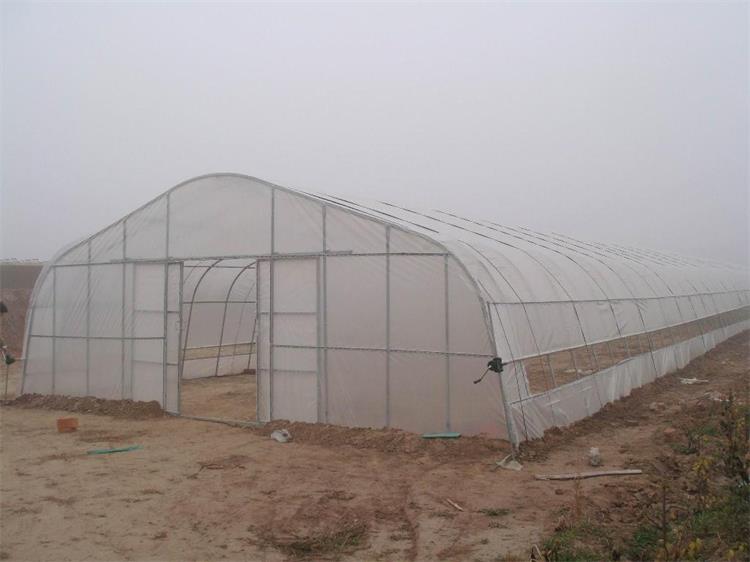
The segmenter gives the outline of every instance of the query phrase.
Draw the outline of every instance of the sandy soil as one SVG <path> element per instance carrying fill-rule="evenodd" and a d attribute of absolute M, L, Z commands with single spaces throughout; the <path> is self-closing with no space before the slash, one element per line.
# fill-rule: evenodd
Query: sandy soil
<path fill-rule="evenodd" d="M 245 421 L 256 421 L 256 375 L 252 374 L 239 374 L 188 380 L 182 380 L 180 389 L 181 413 L 188 415 Z"/>
<path fill-rule="evenodd" d="M 15 560 L 282 560 L 290 558 L 290 538 L 339 537 L 333 532 L 356 523 L 363 532 L 358 541 L 334 543 L 324 557 L 351 560 L 495 560 L 502 556 L 528 560 L 530 548 L 555 527 L 560 516 L 572 503 L 574 483 L 537 481 L 533 474 L 587 470 L 587 448 L 599 446 L 606 468 L 643 467 L 644 476 L 583 480 L 581 493 L 611 518 L 632 518 L 629 498 L 646 492 L 653 459 L 668 449 L 663 430 L 689 417 L 710 392 L 723 393 L 748 384 L 748 332 L 729 340 L 676 375 L 668 375 L 566 431 L 557 431 L 523 449 L 523 471 L 494 470 L 494 462 L 505 454 L 508 446 L 496 441 L 463 438 L 452 442 L 428 442 L 406 432 L 356 430 L 319 425 L 274 423 L 271 427 L 253 430 L 171 417 L 141 421 L 80 414 L 80 429 L 77 433 L 56 434 L 54 421 L 65 412 L 3 406 L 1 412 L 0 558 Z M 86 456 L 88 448 L 140 444 L 141 450 L 109 455 Z M 295 440 L 282 445 L 268 438 L 270 429 L 284 425 L 290 428 Z M 709 379 L 709 384 L 680 385 L 679 376 Z"/>

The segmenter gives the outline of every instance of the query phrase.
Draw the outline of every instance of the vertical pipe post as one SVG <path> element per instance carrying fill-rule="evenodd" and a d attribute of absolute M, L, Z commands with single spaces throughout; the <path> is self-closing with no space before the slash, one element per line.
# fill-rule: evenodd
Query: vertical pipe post
<path fill-rule="evenodd" d="M 257 362 L 257 347 L 258 335 L 257 328 L 259 320 L 259 302 L 257 298 L 257 289 L 259 263 L 256 259 L 256 283 L 255 287 L 256 297 L 255 303 L 256 307 L 255 315 L 253 325 L 248 353 L 248 360 L 246 368 L 249 372 L 253 354 L 256 354 L 256 382 L 257 380 L 257 373 L 259 369 Z M 256 389 L 256 395 L 257 393 L 257 387 Z"/>
<path fill-rule="evenodd" d="M 589 349 L 594 360 L 595 372 L 598 372 L 603 369 L 601 369 L 599 359 L 595 350 L 594 344 L 591 345 L 586 347 Z"/>
<path fill-rule="evenodd" d="M 85 394 L 90 396 L 90 342 L 91 332 L 90 328 L 91 320 L 91 243 L 90 239 L 87 243 L 87 258 L 86 303 L 86 390 Z"/>
<path fill-rule="evenodd" d="M 268 407 L 269 421 L 273 420 L 273 379 L 274 331 L 274 265 L 275 243 L 275 188 L 271 187 L 271 252 L 269 262 L 269 275 L 270 279 L 269 288 L 269 334 L 268 338 L 269 346 L 269 374 L 268 378 L 269 394 L 269 405 Z"/>
<path fill-rule="evenodd" d="M 121 288 L 122 292 L 121 299 L 121 390 L 120 394 L 122 399 L 126 399 L 125 392 L 125 325 L 126 303 L 126 265 L 125 261 L 127 258 L 127 217 L 123 222 L 123 262 L 121 265 Z"/>
<path fill-rule="evenodd" d="M 51 394 L 54 395 L 56 388 L 56 354 L 57 330 L 56 321 L 57 309 L 56 288 L 57 290 L 56 272 L 57 268 L 53 265 L 52 276 L 53 274 L 52 281 L 53 288 L 52 297 L 52 370 L 52 390 Z"/>
<path fill-rule="evenodd" d="M 164 308 L 163 315 L 164 326 L 163 353 L 163 376 L 162 409 L 167 409 L 168 366 L 168 356 L 169 334 L 168 322 L 169 308 L 169 280 L 170 270 L 169 257 L 170 203 L 170 193 L 168 193 L 166 198 L 165 237 L 164 288 L 164 299 L 163 304 Z"/>
<path fill-rule="evenodd" d="M 445 427 L 446 431 L 451 431 L 451 394 L 450 359 L 450 325 L 449 302 L 449 283 L 448 254 L 443 256 L 444 274 L 444 293 L 445 327 L 445 377 L 446 399 L 446 420 Z"/>
<path fill-rule="evenodd" d="M 555 388 L 558 386 L 556 381 L 555 372 L 552 363 L 551 358 L 551 354 L 546 354 L 547 361 L 551 376 L 552 380 L 553 388 Z M 541 360 L 541 355 L 540 358 Z"/>
<path fill-rule="evenodd" d="M 650 355 L 654 371 L 654 379 L 658 378 L 658 370 L 656 364 L 653 346 L 648 331 L 646 327 L 645 320 L 640 307 L 638 305 L 635 301 L 635 305 L 638 311 L 639 316 L 643 329 L 643 334 L 645 334 L 648 345 L 648 351 Z M 640 348 L 640 338 L 639 340 L 639 350 Z M 639 338 L 641 334 L 638 334 Z"/>
<path fill-rule="evenodd" d="M 168 334 L 168 303 L 169 281 L 169 262 L 165 260 L 163 268 L 164 281 L 163 286 L 163 332 L 162 359 L 163 367 L 162 408 L 166 409 L 167 388 L 167 384 Z"/>
<path fill-rule="evenodd" d="M 323 366 L 323 381 L 324 387 L 323 392 L 324 406 L 324 412 L 323 421 L 328 424 L 329 416 L 328 367 L 328 349 L 327 345 L 328 341 L 327 310 L 327 255 L 328 251 L 327 240 L 327 206 L 323 205 L 322 211 L 323 229 L 323 245 L 322 268 L 322 338 L 323 354 L 322 358 Z"/>
<path fill-rule="evenodd" d="M 316 277 L 316 301 L 315 305 L 316 331 L 316 420 L 317 422 L 321 422 L 321 412 L 322 408 L 321 401 L 321 359 L 322 355 L 321 350 L 321 324 L 320 320 L 321 300 L 320 294 L 321 258 L 315 259 Z"/>
<path fill-rule="evenodd" d="M 256 421 L 261 421 L 260 416 L 261 384 L 261 374 L 263 367 L 261 360 L 261 355 L 262 351 L 257 344 L 262 341 L 262 311 L 261 279 L 262 261 L 257 260 L 256 263 L 256 321 L 257 330 L 255 342 L 256 364 Z M 249 361 L 248 366 L 249 369 Z"/>
<path fill-rule="evenodd" d="M 183 308 L 182 304 L 183 300 L 184 268 L 184 262 L 180 261 L 179 265 L 180 269 L 180 274 L 179 297 L 177 310 L 178 312 L 178 324 L 179 328 L 177 340 L 177 403 L 177 413 L 179 414 L 181 410 L 181 390 L 182 368 L 182 348 L 181 344 L 182 338 L 182 314 Z"/>
<path fill-rule="evenodd" d="M 219 342 L 216 360 L 214 376 L 218 376 L 222 349 L 223 345 L 223 339 L 225 331 L 226 317 L 228 309 L 228 305 L 231 298 L 231 294 L 235 285 L 239 279 L 249 268 L 253 267 L 254 261 L 242 267 L 240 271 L 234 278 L 229 286 L 224 303 L 221 326 Z M 236 337 L 233 352 L 233 356 L 236 352 Z M 231 362 L 233 367 L 234 358 Z"/>
<path fill-rule="evenodd" d="M 390 352 L 391 343 L 390 336 L 390 318 L 391 314 L 390 299 L 390 244 L 391 228 L 390 225 L 386 227 L 386 316 L 386 366 L 385 389 L 386 404 L 385 405 L 385 426 L 390 427 L 391 408 L 390 399 L 390 367 L 391 369 Z"/>
<path fill-rule="evenodd" d="M 578 367 L 574 352 L 571 348 L 569 351 L 571 358 L 575 374 L 576 379 L 580 378 L 581 372 Z"/>
<path fill-rule="evenodd" d="M 168 262 L 169 261 L 170 255 L 170 229 L 171 207 L 171 192 L 168 192 L 166 198 L 166 216 L 165 223 L 166 221 L 165 244 L 165 256 Z"/>
<path fill-rule="evenodd" d="M 130 278 L 131 286 L 131 292 L 130 299 L 132 310 L 130 328 L 130 333 L 131 339 L 129 343 L 130 356 L 129 383 L 130 394 L 132 398 L 132 393 L 134 381 L 134 363 L 136 342 L 135 337 L 136 333 L 135 324 L 136 326 L 137 304 L 137 294 L 136 289 L 138 267 L 135 263 L 132 265 Z"/>

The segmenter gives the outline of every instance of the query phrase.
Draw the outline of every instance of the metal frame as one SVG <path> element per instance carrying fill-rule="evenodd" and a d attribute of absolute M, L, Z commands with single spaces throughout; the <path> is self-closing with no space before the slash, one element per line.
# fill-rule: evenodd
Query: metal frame
<path fill-rule="evenodd" d="M 261 359 L 261 351 L 258 344 L 262 339 L 262 325 L 261 316 L 262 296 L 260 291 L 262 285 L 260 276 L 262 268 L 260 262 L 256 262 L 256 316 L 255 325 L 257 328 L 255 336 L 256 358 L 256 421 L 260 421 L 261 375 L 262 370 Z M 249 359 L 248 366 L 250 361 Z"/>
<path fill-rule="evenodd" d="M 231 293 L 237 281 L 245 271 L 255 267 L 255 262 L 253 262 L 240 270 L 240 271 L 233 279 L 227 291 L 227 297 L 224 303 L 224 308 L 222 316 L 221 329 L 220 333 L 216 364 L 214 376 L 218 376 L 222 348 L 225 329 L 227 311 L 230 301 Z"/>
<path fill-rule="evenodd" d="M 275 238 L 275 190 L 271 189 L 271 233 L 270 244 L 271 256 L 269 259 L 269 312 L 268 357 L 268 395 L 269 399 L 268 406 L 268 416 L 269 420 L 273 420 L 273 390 L 274 368 L 274 268 Z M 257 388 L 255 393 L 259 393 Z"/>
<path fill-rule="evenodd" d="M 53 269 L 52 286 L 53 284 L 52 293 L 52 334 L 53 338 L 52 347 L 52 394 L 55 394 L 56 386 L 56 373 L 57 369 L 56 356 L 56 339 L 57 323 L 56 319 L 57 305 L 56 297 L 57 291 L 57 280 L 56 271 Z"/>
<path fill-rule="evenodd" d="M 91 308 L 90 305 L 86 307 L 86 395 L 90 395 L 90 368 L 91 358 L 90 349 L 91 327 Z M 86 269 L 87 276 L 86 283 L 86 295 L 87 303 L 91 303 L 91 266 L 87 264 Z M 91 246 L 90 242 L 87 242 L 87 253 L 88 261 L 91 261 Z"/>
<path fill-rule="evenodd" d="M 323 256 L 319 258 L 321 262 L 322 274 L 322 286 L 319 292 L 321 301 L 322 313 L 322 320 L 319 316 L 319 321 L 323 320 L 319 330 L 320 342 L 323 348 L 320 367 L 322 375 L 322 380 L 324 387 L 322 392 L 323 406 L 323 421 L 328 424 L 329 418 L 329 392 L 328 369 L 328 325 L 327 323 L 328 313 L 327 305 L 328 299 L 327 257 L 328 253 L 327 223 L 328 219 L 327 214 L 327 206 L 322 206 L 322 230 Z"/>
<path fill-rule="evenodd" d="M 391 391 L 391 316 L 391 285 L 390 281 L 391 275 L 391 255 L 390 251 L 391 233 L 391 227 L 387 226 L 385 231 L 386 241 L 386 343 L 386 363 L 385 386 L 385 410 L 385 427 L 391 427 L 391 405 L 390 401 Z"/>
<path fill-rule="evenodd" d="M 445 431 L 451 431 L 451 381 L 450 358 L 450 318 L 449 277 L 448 258 L 446 255 L 443 260 L 444 276 L 444 303 L 445 309 L 444 313 L 445 319 L 445 372 L 446 406 L 445 420 L 446 418 Z"/>
<path fill-rule="evenodd" d="M 308 368 L 298 369 L 284 368 L 283 373 L 296 372 L 308 374 L 315 372 L 316 381 L 316 420 L 321 422 L 321 407 L 325 410 L 325 406 L 321 406 L 322 386 L 321 371 L 321 352 L 323 348 L 320 344 L 322 338 L 321 329 L 321 313 L 320 294 L 321 290 L 320 269 L 320 259 L 306 257 L 296 259 L 300 261 L 311 261 L 315 268 L 315 286 L 316 300 L 314 304 L 316 309 L 312 312 L 300 312 L 276 311 L 276 293 L 275 288 L 269 291 L 269 311 L 266 313 L 259 310 L 257 314 L 260 319 L 264 314 L 269 316 L 269 333 L 267 339 L 263 340 L 259 335 L 257 346 L 260 350 L 267 342 L 269 359 L 269 387 L 268 391 L 269 409 L 269 419 L 273 420 L 272 413 L 272 406 L 274 399 L 274 388 L 270 383 L 274 372 L 272 358 L 277 349 L 305 349 L 316 350 L 315 371 Z M 280 315 L 301 316 L 315 316 L 316 328 L 316 345 L 279 344 L 274 341 L 273 326 L 275 317 Z M 258 386 L 256 390 L 257 397 L 262 394 Z M 271 274 L 271 286 L 273 288 L 274 278 Z M 324 349 L 335 349 L 330 346 Z M 269 260 L 269 268 L 273 260 Z"/>
<path fill-rule="evenodd" d="M 122 221 L 123 235 L 123 243 L 122 247 L 123 251 L 123 262 L 121 265 L 122 304 L 121 311 L 121 371 L 120 392 L 122 400 L 126 398 L 125 393 L 125 326 L 126 294 L 126 270 L 127 266 L 125 262 L 127 258 L 127 219 Z"/>
<path fill-rule="evenodd" d="M 522 403 L 539 395 L 530 396 L 522 362 L 530 358 L 546 358 L 552 384 L 558 389 L 549 354 L 568 350 L 577 369 L 575 350 L 584 347 L 598 373 L 603 368 L 594 346 L 605 342 L 613 363 L 612 339 L 588 339 L 582 323 L 582 302 L 606 302 L 621 340 L 624 336 L 613 305 L 619 301 L 636 303 L 656 300 L 664 322 L 652 329 L 647 329 L 643 312 L 638 307 L 639 339 L 644 334 L 655 375 L 660 375 L 656 362 L 653 332 L 666 329 L 678 363 L 677 347 L 683 343 L 673 329 L 702 319 L 699 330 L 705 352 L 711 343 L 726 338 L 731 330 L 724 313 L 748 307 L 748 291 L 722 283 L 691 282 L 690 274 L 698 268 L 723 268 L 707 262 L 611 245 L 586 243 L 568 237 L 544 235 L 531 230 L 508 227 L 489 221 L 473 221 L 448 213 L 423 213 L 385 203 L 363 204 L 346 199 L 303 193 L 238 174 L 212 174 L 180 183 L 161 196 L 166 198 L 165 258 L 141 259 L 128 257 L 129 218 L 159 199 L 154 199 L 107 228 L 60 253 L 39 278 L 32 301 L 52 270 L 52 335 L 33 335 L 34 306 L 29 316 L 25 344 L 28 351 L 32 337 L 52 338 L 52 393 L 57 387 L 57 339 L 86 339 L 86 389 L 88 393 L 91 373 L 90 342 L 97 339 L 121 340 L 121 395 L 125 397 L 126 341 L 131 341 L 131 371 L 134 341 L 160 338 L 139 338 L 125 333 L 127 308 L 126 271 L 129 264 L 133 267 L 132 288 L 135 292 L 136 264 L 164 264 L 163 404 L 167 402 L 169 276 L 171 263 L 180 263 L 180 291 L 178 357 L 178 401 L 193 308 L 197 291 L 206 274 L 214 268 L 240 269 L 228 289 L 224 305 L 214 374 L 218 374 L 225 334 L 227 312 L 234 284 L 250 266 L 224 264 L 224 260 L 267 260 L 269 265 L 269 315 L 268 354 L 269 418 L 273 418 L 274 349 L 288 346 L 274 344 L 274 295 L 276 260 L 308 258 L 316 259 L 317 374 L 318 420 L 329 421 L 328 351 L 334 348 L 386 352 L 385 398 L 385 423 L 391 426 L 391 352 L 444 354 L 445 429 L 454 427 L 451 410 L 451 356 L 483 356 L 460 352 L 451 343 L 449 267 L 454 264 L 476 292 L 493 354 L 510 352 L 519 400 L 508 403 L 510 375 L 499 378 L 508 436 L 515 447 L 520 441 L 513 415 L 513 405 L 519 405 L 527 440 L 529 435 Z M 171 256 L 171 194 L 181 187 L 199 179 L 228 176 L 250 180 L 260 189 L 268 189 L 270 197 L 270 253 L 258 255 Z M 349 348 L 328 346 L 328 296 L 327 256 L 386 256 L 386 348 Z M 442 257 L 445 325 L 444 350 L 393 349 L 391 338 L 392 321 L 391 298 L 392 255 Z M 92 297 L 91 266 L 120 264 L 122 273 L 122 313 L 120 337 L 93 336 L 90 307 L 86 309 L 86 336 L 64 336 L 58 333 L 57 267 L 86 267 L 86 298 L 89 303 Z M 288 192 L 321 206 L 322 252 L 277 253 L 276 191 Z M 479 239 L 498 248 L 511 247 L 525 254 L 558 286 L 566 300 L 523 300 L 499 267 L 474 241 Z M 326 212 L 329 206 L 385 226 L 385 252 L 358 253 L 329 251 Z M 551 302 L 572 305 L 583 345 L 554 350 L 541 347 L 526 306 Z M 521 304 L 537 353 L 527 356 L 513 355 L 510 336 L 512 328 L 500 306 Z M 559 255 L 588 277 L 603 298 L 575 300 L 566 279 L 558 277 L 549 256 Z M 503 279 L 519 302 L 505 302 L 483 286 L 456 250 L 468 247 L 478 258 L 472 267 L 484 269 L 491 279 Z M 93 242 L 98 234 L 120 225 L 122 230 L 122 259 L 103 261 L 93 253 Z M 391 235 L 394 230 L 425 240 L 441 251 L 431 252 L 392 252 Z M 203 272 L 194 289 L 183 336 L 183 301 L 184 267 Z M 613 298 L 596 276 L 606 271 L 620 281 L 631 298 Z M 636 291 L 618 264 L 641 277 L 651 294 Z M 84 244 L 86 251 L 86 263 L 57 261 Z M 724 311 L 717 300 L 720 295 L 738 295 L 737 308 Z M 673 298 L 681 322 L 668 324 L 665 301 Z M 685 282 L 670 284 L 668 268 L 685 274 Z M 258 309 L 251 339 L 262 334 Z M 686 297 L 694 318 L 689 318 L 678 297 Z M 716 311 L 699 317 L 694 299 L 707 311 Z M 591 384 L 603 405 L 595 374 Z M 260 304 L 260 285 L 256 283 L 256 305 Z M 442 241 L 452 237 L 456 243 L 449 248 Z M 26 364 L 21 389 L 26 388 Z M 248 365 L 253 354 L 252 344 L 248 356 Z M 247 298 L 237 304 L 253 304 Z M 708 330 L 716 334 L 707 339 Z"/>

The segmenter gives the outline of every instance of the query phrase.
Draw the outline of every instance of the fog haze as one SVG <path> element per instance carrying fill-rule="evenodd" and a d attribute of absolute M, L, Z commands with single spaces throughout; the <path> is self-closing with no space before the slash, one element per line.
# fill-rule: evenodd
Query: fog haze
<path fill-rule="evenodd" d="M 231 171 L 310 191 L 374 198 L 582 237 L 737 263 L 748 262 L 748 3 L 643 3 L 416 5 L 106 3 L 2 3 L 2 144 L 0 206 L 0 257 L 48 258 L 61 246 L 96 231 L 184 179 L 211 172 Z"/>

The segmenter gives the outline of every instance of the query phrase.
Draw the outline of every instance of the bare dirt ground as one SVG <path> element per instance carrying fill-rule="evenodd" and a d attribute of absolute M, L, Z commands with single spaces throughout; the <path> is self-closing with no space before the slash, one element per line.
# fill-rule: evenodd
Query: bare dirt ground
<path fill-rule="evenodd" d="M 61 411 L 3 406 L 1 419 L 0 560 L 284 560 L 306 555 L 314 559 L 369 560 L 529 560 L 531 548 L 551 532 L 577 496 L 598 507 L 602 517 L 617 518 L 624 526 L 633 523 L 637 498 L 649 490 L 655 460 L 669 450 L 674 428 L 701 413 L 709 394 L 743 390 L 747 385 L 749 332 L 734 337 L 681 371 L 643 388 L 591 418 L 523 448 L 521 472 L 494 470 L 494 462 L 508 453 L 506 443 L 478 438 L 428 442 L 413 434 L 390 430 L 358 430 L 319 425 L 276 422 L 257 431 L 171 417 L 135 420 L 76 413 L 81 425 L 76 433 L 56 434 L 55 419 L 71 414 Z M 574 482 L 536 481 L 534 474 L 589 470 L 586 455 L 590 446 L 600 447 L 605 468 L 643 468 L 643 476 L 582 480 L 578 492 Z M 108 455 L 86 455 L 88 449 L 138 444 L 143 449 Z M 288 427 L 295 440 L 283 445 L 267 438 L 273 427 Z M 708 379 L 706 384 L 683 385 L 678 377 Z"/>
<path fill-rule="evenodd" d="M 181 381 L 180 391 L 181 413 L 188 415 L 234 420 L 256 420 L 256 378 L 255 373 L 218 376 Z"/>

